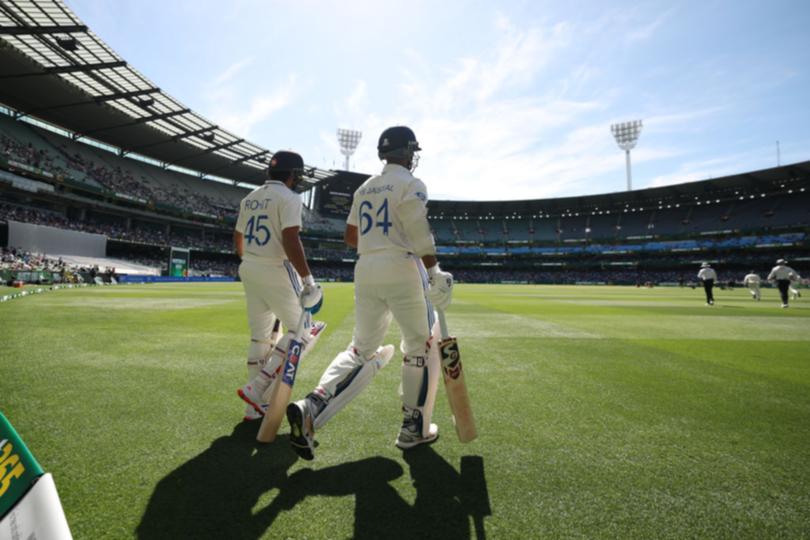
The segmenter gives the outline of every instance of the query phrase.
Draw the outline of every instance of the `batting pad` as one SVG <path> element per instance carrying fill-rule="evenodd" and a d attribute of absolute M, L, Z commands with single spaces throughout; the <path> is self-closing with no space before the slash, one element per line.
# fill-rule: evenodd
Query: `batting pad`
<path fill-rule="evenodd" d="M 315 394 L 325 397 L 326 406 L 313 418 L 313 428 L 317 431 L 340 410 L 344 407 L 368 385 L 376 374 L 391 359 L 382 357 L 378 352 L 370 360 L 364 361 L 353 351 L 351 344 L 348 349 L 340 353 L 332 362 L 322 377 Z"/>
<path fill-rule="evenodd" d="M 404 357 L 402 368 L 402 376 L 400 388 L 400 395 L 403 405 L 411 409 L 419 409 L 423 420 L 422 425 L 423 436 L 428 437 L 438 387 L 441 365 L 437 343 L 440 338 L 438 320 L 433 326 L 428 350 L 426 356 Z"/>

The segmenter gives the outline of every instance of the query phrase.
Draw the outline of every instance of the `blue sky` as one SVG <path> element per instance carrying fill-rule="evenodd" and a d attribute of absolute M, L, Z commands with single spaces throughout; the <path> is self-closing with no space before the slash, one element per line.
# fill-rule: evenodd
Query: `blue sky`
<path fill-rule="evenodd" d="M 810 1 L 603 2 L 599 1 L 424 1 L 350 0 L 338 1 L 67 0 L 68 5 L 110 46 L 157 85 L 210 120 L 271 150 L 292 149 L 301 153 L 308 164 L 328 168 L 343 167 L 335 134 L 337 127 L 360 129 L 364 134 L 350 168 L 371 174 L 381 168 L 375 152 L 378 134 L 388 125 L 407 124 L 414 129 L 423 149 L 417 175 L 427 182 L 432 198 L 467 200 L 542 198 L 619 191 L 625 188 L 624 156 L 611 137 L 610 123 L 642 119 L 645 125 L 632 156 L 634 188 L 658 186 L 776 166 L 776 140 L 780 141 L 781 164 L 810 160 Z"/>

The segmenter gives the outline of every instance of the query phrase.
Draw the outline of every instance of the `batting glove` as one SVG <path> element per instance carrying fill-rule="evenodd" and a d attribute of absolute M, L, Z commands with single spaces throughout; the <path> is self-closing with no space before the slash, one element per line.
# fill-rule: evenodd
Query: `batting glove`
<path fill-rule="evenodd" d="M 435 308 L 443 311 L 450 305 L 452 297 L 453 277 L 449 272 L 442 271 L 437 263 L 436 265 L 428 269 L 429 281 L 429 288 L 427 294 L 428 298 Z"/>
<path fill-rule="evenodd" d="M 312 275 L 311 274 L 303 278 L 304 286 L 300 296 L 301 306 L 307 311 L 314 315 L 320 310 L 323 300 L 323 293 L 320 285 L 316 283 Z"/>

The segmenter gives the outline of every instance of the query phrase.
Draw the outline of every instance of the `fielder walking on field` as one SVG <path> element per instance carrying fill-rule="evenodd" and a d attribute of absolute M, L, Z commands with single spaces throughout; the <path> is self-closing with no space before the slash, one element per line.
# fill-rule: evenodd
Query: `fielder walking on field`
<path fill-rule="evenodd" d="M 381 346 L 393 316 L 403 334 L 400 348 L 403 355 L 400 393 L 404 418 L 395 444 L 402 449 L 434 441 L 438 436 L 438 427 L 430 422 L 440 371 L 439 358 L 434 339 L 434 308 L 443 309 L 450 304 L 453 281 L 452 275 L 439 269 L 434 241 L 427 219 L 427 191 L 424 183 L 412 175 L 421 149 L 412 130 L 402 125 L 386 129 L 378 140 L 378 157 L 387 162 L 381 174 L 369 178 L 355 193 L 344 236 L 346 243 L 357 249 L 358 259 L 355 268 L 355 329 L 352 343 L 331 362 L 312 393 L 305 398 L 288 406 L 287 414 L 291 427 L 291 445 L 303 459 L 314 459 L 314 433 L 368 385 L 377 371 L 389 361 L 394 351 L 393 345 Z"/>
<path fill-rule="evenodd" d="M 743 284 L 748 287 L 749 291 L 752 296 L 753 300 L 759 301 L 761 298 L 760 288 L 761 280 L 760 276 L 752 270 L 744 277 Z"/>
<path fill-rule="evenodd" d="M 801 278 L 797 272 L 787 265 L 787 261 L 783 259 L 776 260 L 776 265 L 771 271 L 768 276 L 768 280 L 776 283 L 780 293 L 782 303 L 781 308 L 788 308 L 788 293 L 791 286 L 791 281 L 796 281 Z"/>
<path fill-rule="evenodd" d="M 261 418 L 265 411 L 263 395 L 277 378 L 276 373 L 285 359 L 287 345 L 304 308 L 316 313 L 322 301 L 321 287 L 315 281 L 310 271 L 299 235 L 302 216 L 302 200 L 295 190 L 304 172 L 304 162 L 300 155 L 293 152 L 279 151 L 272 156 L 268 169 L 269 180 L 246 196 L 241 202 L 234 235 L 235 250 L 242 260 L 238 271 L 245 293 L 251 338 L 248 355 L 248 383 L 237 391 L 247 405 L 246 420 Z M 271 340 L 272 327 L 277 317 L 288 331 L 275 347 Z M 306 353 L 311 349 L 324 326 L 324 323 L 314 323 L 310 335 L 304 338 Z"/>
<path fill-rule="evenodd" d="M 700 281 L 702 282 L 706 296 L 706 301 L 707 305 L 714 305 L 713 290 L 714 284 L 717 280 L 717 275 L 714 269 L 713 270 L 708 262 L 701 263 L 701 268 L 697 276 Z"/>

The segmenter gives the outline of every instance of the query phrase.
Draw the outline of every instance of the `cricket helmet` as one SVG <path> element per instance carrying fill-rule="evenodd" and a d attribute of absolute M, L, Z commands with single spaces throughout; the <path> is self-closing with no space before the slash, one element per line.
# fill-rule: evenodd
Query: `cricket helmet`
<path fill-rule="evenodd" d="M 272 155 L 269 162 L 267 172 L 269 176 L 279 178 L 279 175 L 273 173 L 293 173 L 294 179 L 292 188 L 294 189 L 301 181 L 304 171 L 304 162 L 302 156 L 296 153 L 289 151 L 278 151 Z"/>
<path fill-rule="evenodd" d="M 395 158 L 400 158 L 413 160 L 415 153 L 421 150 L 419 144 L 413 131 L 409 128 L 405 126 L 393 126 L 384 130 L 380 136 L 377 147 L 378 151 L 378 156 L 380 159 Z"/>

